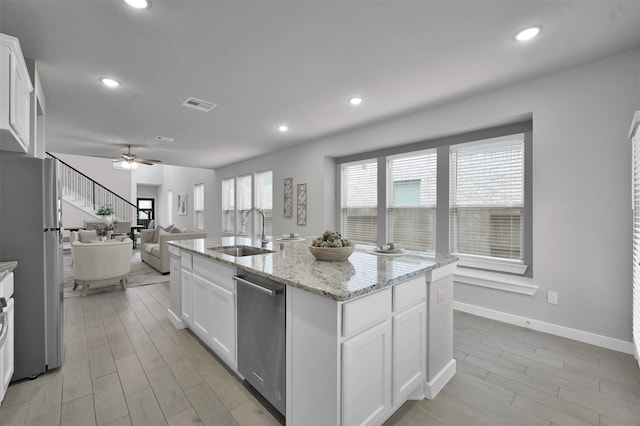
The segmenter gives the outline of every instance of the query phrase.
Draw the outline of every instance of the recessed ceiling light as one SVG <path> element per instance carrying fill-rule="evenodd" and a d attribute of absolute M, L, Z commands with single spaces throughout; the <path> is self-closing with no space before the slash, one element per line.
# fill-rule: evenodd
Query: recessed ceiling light
<path fill-rule="evenodd" d="M 134 8 L 139 9 L 143 9 L 148 8 L 149 4 L 148 0 L 124 0 L 128 5 Z"/>
<path fill-rule="evenodd" d="M 277 129 L 281 132 L 285 132 L 288 131 L 288 126 L 284 125 L 279 125 Z"/>
<path fill-rule="evenodd" d="M 362 102 L 363 101 L 362 98 L 358 97 L 352 97 L 349 99 L 349 103 L 352 105 L 360 105 Z"/>
<path fill-rule="evenodd" d="M 528 41 L 534 38 L 541 32 L 542 28 L 541 26 L 533 26 L 524 29 L 518 32 L 514 37 L 515 40 L 520 41 Z"/>
<path fill-rule="evenodd" d="M 101 78 L 100 81 L 106 86 L 112 88 L 119 87 L 120 85 L 120 83 L 116 80 L 109 78 Z"/>

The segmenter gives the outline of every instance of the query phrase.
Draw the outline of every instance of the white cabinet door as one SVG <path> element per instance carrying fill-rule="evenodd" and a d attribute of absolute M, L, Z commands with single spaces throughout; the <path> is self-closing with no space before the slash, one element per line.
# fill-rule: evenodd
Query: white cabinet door
<path fill-rule="evenodd" d="M 393 381 L 393 404 L 403 401 L 423 380 L 426 369 L 426 306 L 423 302 L 398 314 L 393 317 L 393 367 L 392 371 Z"/>
<path fill-rule="evenodd" d="M 211 343 L 211 334 L 213 315 L 213 295 L 212 290 L 213 284 L 197 275 L 192 275 L 193 295 L 192 329 L 204 342 Z"/>
<path fill-rule="evenodd" d="M 24 74 L 19 66 L 17 57 L 14 53 L 11 57 L 11 87 L 10 106 L 9 117 L 10 123 L 25 148 L 29 147 L 29 124 L 30 118 L 29 103 L 31 88 L 28 80 L 29 76 Z"/>
<path fill-rule="evenodd" d="M 193 277 L 192 272 L 181 268 L 181 301 L 182 311 L 181 315 L 184 322 L 190 326 L 192 325 L 193 299 Z"/>
<path fill-rule="evenodd" d="M 236 302 L 234 292 L 213 283 L 211 288 L 213 299 L 213 316 L 211 333 L 211 337 L 214 351 L 220 356 L 227 359 L 234 367 L 237 366 L 236 357 Z"/>
<path fill-rule="evenodd" d="M 380 423 L 391 406 L 391 322 L 388 320 L 349 339 L 342 343 L 342 425 L 356 425 Z"/>

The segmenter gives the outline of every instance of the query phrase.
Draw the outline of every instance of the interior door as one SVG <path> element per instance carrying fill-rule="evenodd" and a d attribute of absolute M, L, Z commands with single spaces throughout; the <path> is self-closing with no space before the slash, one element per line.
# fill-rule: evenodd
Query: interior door
<path fill-rule="evenodd" d="M 155 218 L 155 198 L 141 198 L 137 198 L 137 202 L 138 214 L 137 224 L 148 228 L 149 221 L 154 220 Z"/>

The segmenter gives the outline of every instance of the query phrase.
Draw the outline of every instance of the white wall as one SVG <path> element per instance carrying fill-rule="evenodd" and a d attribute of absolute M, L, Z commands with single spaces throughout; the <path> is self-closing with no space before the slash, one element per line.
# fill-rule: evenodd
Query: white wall
<path fill-rule="evenodd" d="M 455 300 L 462 302 L 631 342 L 631 261 L 630 146 L 627 135 L 633 113 L 640 106 L 640 51 L 634 50 L 515 85 L 378 123 L 303 145 L 216 170 L 215 189 L 217 198 L 214 225 L 216 233 L 220 232 L 220 187 L 222 178 L 270 168 L 274 170 L 274 236 L 289 231 L 312 235 L 336 226 L 334 193 L 335 181 L 331 157 L 337 157 L 514 122 L 523 117 L 533 116 L 533 232 L 534 282 L 540 287 L 535 297 L 464 285 L 455 285 Z M 283 219 L 283 181 L 284 177 L 294 177 L 294 184 L 308 182 L 308 227 L 302 228 L 295 226 L 295 203 L 293 219 Z M 559 292 L 559 305 L 546 304 L 546 290 Z"/>

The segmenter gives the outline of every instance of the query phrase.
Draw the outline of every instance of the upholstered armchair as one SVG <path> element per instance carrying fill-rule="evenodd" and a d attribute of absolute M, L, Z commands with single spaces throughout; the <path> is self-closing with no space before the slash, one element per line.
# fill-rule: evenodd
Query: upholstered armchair
<path fill-rule="evenodd" d="M 72 268 L 74 281 L 73 291 L 79 284 L 83 284 L 83 289 L 82 297 L 86 297 L 90 284 L 91 283 L 110 280 L 110 281 L 119 280 L 122 291 L 126 290 L 125 284 L 131 268 L 132 248 L 132 240 L 127 238 L 121 241 L 117 240 L 111 240 L 104 242 L 82 243 L 78 241 L 74 241 L 71 246 L 73 264 Z"/>

